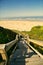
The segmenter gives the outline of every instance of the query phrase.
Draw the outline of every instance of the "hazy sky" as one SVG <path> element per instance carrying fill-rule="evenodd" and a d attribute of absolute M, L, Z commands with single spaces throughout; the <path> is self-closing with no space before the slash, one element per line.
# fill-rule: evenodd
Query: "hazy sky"
<path fill-rule="evenodd" d="M 0 0 L 0 18 L 7 17 L 12 17 L 25 16 L 43 16 L 43 0 Z"/>

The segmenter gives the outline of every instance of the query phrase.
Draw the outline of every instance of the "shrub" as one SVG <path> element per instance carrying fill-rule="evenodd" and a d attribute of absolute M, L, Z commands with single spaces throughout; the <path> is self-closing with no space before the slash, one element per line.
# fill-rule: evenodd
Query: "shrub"
<path fill-rule="evenodd" d="M 17 33 L 14 32 L 8 29 L 6 29 L 2 27 L 0 27 L 0 44 L 7 43 L 15 39 Z"/>

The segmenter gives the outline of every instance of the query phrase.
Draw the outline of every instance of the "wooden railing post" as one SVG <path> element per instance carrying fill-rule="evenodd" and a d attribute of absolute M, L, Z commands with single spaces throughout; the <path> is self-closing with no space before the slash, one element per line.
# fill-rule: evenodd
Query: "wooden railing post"
<path fill-rule="evenodd" d="M 7 62 L 8 56 L 7 58 L 7 54 L 4 48 L 2 51 L 4 53 L 1 53 L 3 60 L 6 60 Z"/>

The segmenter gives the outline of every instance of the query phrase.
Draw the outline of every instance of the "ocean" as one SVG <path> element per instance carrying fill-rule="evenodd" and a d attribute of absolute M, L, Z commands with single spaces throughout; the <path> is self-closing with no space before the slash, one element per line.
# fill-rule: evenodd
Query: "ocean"
<path fill-rule="evenodd" d="M 0 18 L 0 20 L 36 20 L 43 21 L 43 16 L 26 16 L 20 17 L 22 16 L 18 17 L 10 17 Z"/>

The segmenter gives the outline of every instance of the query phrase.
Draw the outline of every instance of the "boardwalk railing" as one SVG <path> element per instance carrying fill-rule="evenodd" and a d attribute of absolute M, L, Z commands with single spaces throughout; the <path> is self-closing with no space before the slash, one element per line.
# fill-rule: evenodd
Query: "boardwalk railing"
<path fill-rule="evenodd" d="M 43 55 L 37 51 L 34 47 L 29 44 L 30 48 L 32 48 L 43 60 Z"/>
<path fill-rule="evenodd" d="M 16 39 L 6 44 L 6 53 L 18 40 L 18 35 L 16 35 Z"/>
<path fill-rule="evenodd" d="M 30 39 L 28 39 L 29 41 L 34 43 L 40 46 L 43 46 L 43 41 L 36 40 Z"/>
<path fill-rule="evenodd" d="M 28 42 L 27 43 L 29 42 L 30 43 L 31 42 L 35 44 L 43 47 L 43 41 L 40 41 L 27 38 Z M 31 45 L 29 44 L 30 48 L 32 48 L 43 60 L 43 55 L 39 52 Z"/>
<path fill-rule="evenodd" d="M 18 35 L 16 35 L 16 39 L 8 43 L 4 44 L 0 44 L 0 53 L 2 57 L 2 59 L 6 61 L 7 63 L 8 57 L 6 52 L 8 52 L 11 47 L 12 49 L 12 46 L 16 44 L 17 47 Z"/>

